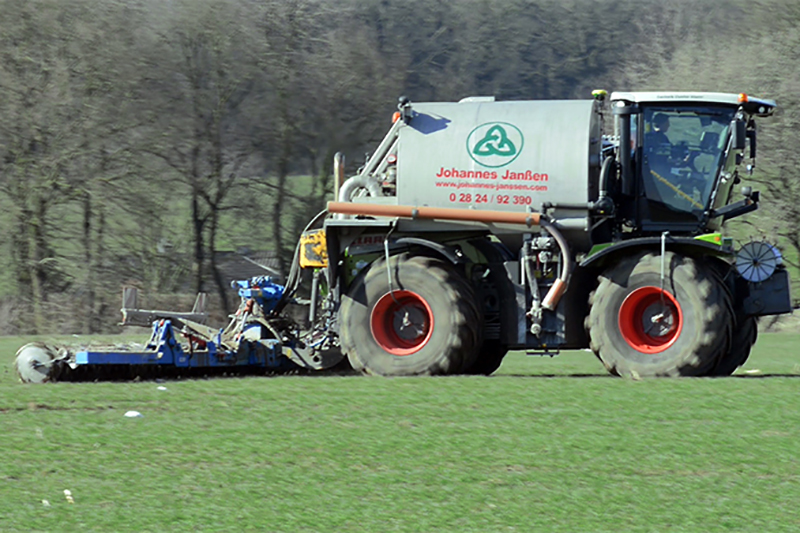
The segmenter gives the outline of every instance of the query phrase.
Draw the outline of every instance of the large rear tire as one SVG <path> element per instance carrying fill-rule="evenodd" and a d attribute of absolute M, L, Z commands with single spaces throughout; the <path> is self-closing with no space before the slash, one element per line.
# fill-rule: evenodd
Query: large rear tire
<path fill-rule="evenodd" d="M 751 350 L 757 339 L 757 321 L 755 317 L 747 317 L 740 321 L 734 331 L 730 350 L 722 356 L 718 363 L 709 374 L 712 376 L 728 376 L 732 374 L 748 360 Z"/>
<path fill-rule="evenodd" d="M 481 341 L 481 320 L 473 289 L 464 277 L 444 261 L 424 256 L 412 256 L 407 253 L 391 257 L 389 263 L 394 291 L 390 291 L 386 260 L 379 259 L 362 272 L 342 299 L 340 311 L 341 344 L 353 368 L 366 373 L 387 376 L 460 373 L 474 363 Z"/>
<path fill-rule="evenodd" d="M 722 354 L 727 353 L 730 347 L 733 319 L 731 312 L 730 296 L 708 267 L 691 258 L 666 251 L 664 259 L 665 277 L 661 291 L 661 255 L 654 253 L 645 253 L 613 266 L 600 275 L 598 288 L 590 297 L 590 311 L 587 324 L 592 349 L 612 374 L 637 377 L 664 376 L 697 376 L 707 374 Z"/>

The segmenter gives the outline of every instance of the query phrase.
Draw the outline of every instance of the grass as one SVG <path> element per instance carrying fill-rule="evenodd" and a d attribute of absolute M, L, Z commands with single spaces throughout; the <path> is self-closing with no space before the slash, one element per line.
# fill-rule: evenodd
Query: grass
<path fill-rule="evenodd" d="M 0 338 L 0 423 L 4 453 L 0 466 L 0 531 L 311 531 L 362 532 L 419 531 L 535 531 L 552 532 L 653 531 L 796 531 L 800 526 L 800 412 L 797 407 L 800 368 L 800 334 L 764 334 L 746 368 L 760 373 L 735 378 L 631 381 L 608 377 L 591 353 L 570 352 L 552 360 L 511 353 L 495 377 L 381 379 L 349 376 L 248 378 L 129 383 L 62 383 L 34 386 L 17 384 L 10 364 L 21 339 Z M 124 418 L 127 410 L 141 411 L 143 418 Z M 75 504 L 66 502 L 64 488 L 71 490 Z"/>

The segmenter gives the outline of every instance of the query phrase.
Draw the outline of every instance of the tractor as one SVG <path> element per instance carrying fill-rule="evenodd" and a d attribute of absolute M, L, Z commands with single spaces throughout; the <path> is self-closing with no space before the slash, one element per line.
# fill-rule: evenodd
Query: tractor
<path fill-rule="evenodd" d="M 347 363 L 358 372 L 386 376 L 445 374 L 492 374 L 510 349 L 552 355 L 564 350 L 591 349 L 610 373 L 629 377 L 729 375 L 746 362 L 757 335 L 758 317 L 792 312 L 788 273 L 777 247 L 765 241 L 752 241 L 735 248 L 733 239 L 721 232 L 725 221 L 757 210 L 760 194 L 742 183 L 756 166 L 756 120 L 772 116 L 776 102 L 743 94 L 687 92 L 594 92 L 591 100 L 497 101 L 492 97 L 470 97 L 457 102 L 414 103 L 401 97 L 388 133 L 354 176 L 346 177 L 344 156 L 334 157 L 335 200 L 309 222 L 298 243 L 291 268 L 282 286 L 262 277 L 234 282 L 242 303 L 226 328 L 209 328 L 196 315 L 142 310 L 123 304 L 123 317 L 153 325 L 151 341 L 141 350 L 91 351 L 28 345 L 18 351 L 17 367 L 23 381 L 45 381 L 109 365 L 125 368 L 241 368 L 326 370 Z M 308 317 L 302 325 L 286 310 L 291 303 L 308 305 Z M 304 281 L 311 283 L 303 299 L 297 297 Z"/>

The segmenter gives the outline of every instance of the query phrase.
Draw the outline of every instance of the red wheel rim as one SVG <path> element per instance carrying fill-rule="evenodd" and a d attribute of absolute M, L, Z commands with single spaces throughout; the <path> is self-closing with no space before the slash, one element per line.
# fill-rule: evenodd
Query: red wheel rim
<path fill-rule="evenodd" d="M 651 354 L 663 352 L 673 345 L 680 335 L 683 323 L 681 307 L 673 295 L 654 286 L 646 286 L 635 290 L 627 296 L 620 307 L 618 319 L 620 331 L 624 339 L 631 347 L 640 352 Z"/>
<path fill-rule="evenodd" d="M 398 356 L 407 356 L 415 353 L 424 347 L 432 335 L 434 322 L 432 310 L 426 300 L 414 292 L 405 290 L 399 290 L 382 296 L 372 310 L 370 322 L 371 331 L 374 339 L 386 352 Z"/>

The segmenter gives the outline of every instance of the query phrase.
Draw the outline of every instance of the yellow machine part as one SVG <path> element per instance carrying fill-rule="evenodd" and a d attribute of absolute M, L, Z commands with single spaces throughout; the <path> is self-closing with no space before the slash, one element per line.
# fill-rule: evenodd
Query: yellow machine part
<path fill-rule="evenodd" d="M 318 229 L 305 232 L 301 235 L 300 242 L 300 266 L 303 268 L 320 268 L 328 266 L 328 260 L 327 243 L 324 229 Z"/>

